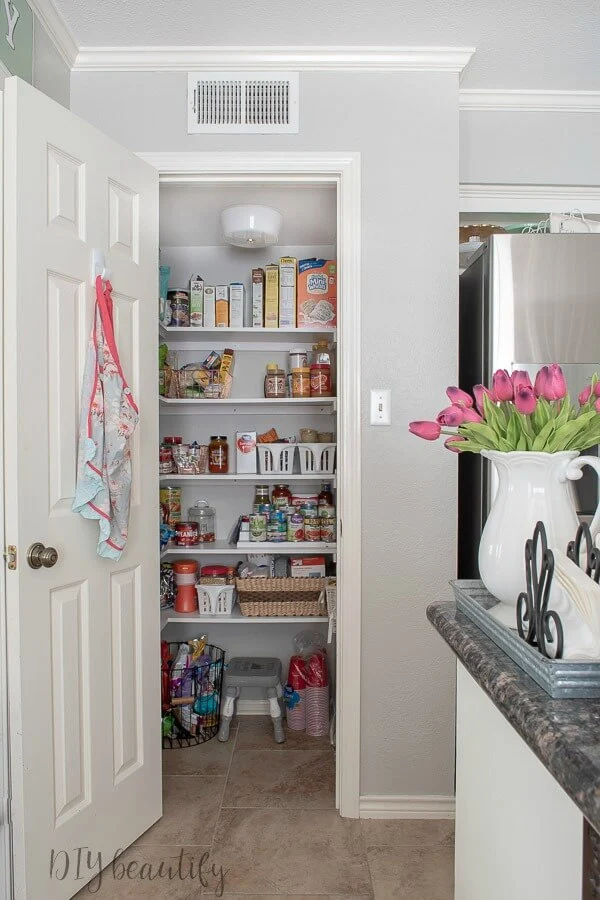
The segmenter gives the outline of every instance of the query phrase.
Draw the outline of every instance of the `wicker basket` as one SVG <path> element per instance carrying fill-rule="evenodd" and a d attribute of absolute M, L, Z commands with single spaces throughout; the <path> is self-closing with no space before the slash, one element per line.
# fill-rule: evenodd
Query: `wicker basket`
<path fill-rule="evenodd" d="M 327 579 L 280 577 L 282 578 L 249 578 L 236 580 L 239 607 L 242 615 L 251 617 L 262 616 L 327 616 L 324 592 L 327 585 Z"/>

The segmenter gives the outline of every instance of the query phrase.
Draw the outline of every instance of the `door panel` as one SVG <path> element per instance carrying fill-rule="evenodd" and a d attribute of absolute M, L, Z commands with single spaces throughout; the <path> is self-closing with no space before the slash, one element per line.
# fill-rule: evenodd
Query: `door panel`
<path fill-rule="evenodd" d="M 51 877 L 51 853 L 86 846 L 105 863 L 145 831 L 161 815 L 158 561 L 156 349 L 158 180 L 155 170 L 23 82 L 9 78 L 5 95 L 4 293 L 6 542 L 18 546 L 18 569 L 6 572 L 11 731 L 11 777 L 16 898 L 66 900 L 82 888 L 83 880 Z M 119 562 L 97 557 L 98 523 L 73 514 L 81 380 L 95 299 L 91 265 L 92 249 L 104 250 L 114 292 L 116 336 L 124 371 L 141 414 L 132 444 L 134 480 L 128 546 Z M 27 548 L 37 540 L 56 548 L 60 557 L 54 568 L 33 570 L 26 563 Z"/>

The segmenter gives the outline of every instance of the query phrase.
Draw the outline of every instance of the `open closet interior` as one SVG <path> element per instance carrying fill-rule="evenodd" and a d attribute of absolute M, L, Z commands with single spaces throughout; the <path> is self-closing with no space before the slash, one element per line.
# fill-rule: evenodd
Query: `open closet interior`
<path fill-rule="evenodd" d="M 228 717 L 263 716 L 270 740 L 308 748 L 312 736 L 331 749 L 335 743 L 337 516 L 337 425 L 339 400 L 337 319 L 343 299 L 337 291 L 337 187 L 329 182 L 180 180 L 165 177 L 160 186 L 160 247 L 159 372 L 160 442 L 162 725 L 165 773 L 177 771 L 177 758 L 192 752 L 202 775 L 202 751 L 236 739 Z"/>

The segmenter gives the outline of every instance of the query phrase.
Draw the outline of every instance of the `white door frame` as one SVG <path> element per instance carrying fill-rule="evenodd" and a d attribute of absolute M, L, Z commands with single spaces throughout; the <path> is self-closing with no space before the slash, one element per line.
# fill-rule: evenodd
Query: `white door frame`
<path fill-rule="evenodd" d="M 359 817 L 361 728 L 360 721 L 361 678 L 361 420 L 360 416 L 361 310 L 361 222 L 360 153 L 283 152 L 279 153 L 243 152 L 156 152 L 137 154 L 158 170 L 161 182 L 244 182 L 329 183 L 337 185 L 338 265 L 338 289 L 343 300 L 340 304 L 338 330 L 340 348 L 338 352 L 341 398 L 337 411 L 339 435 L 344 435 L 338 446 L 338 485 L 340 489 L 339 518 L 343 536 L 338 562 L 338 593 L 342 600 L 338 606 L 337 679 L 337 803 L 341 816 L 352 818 Z"/>

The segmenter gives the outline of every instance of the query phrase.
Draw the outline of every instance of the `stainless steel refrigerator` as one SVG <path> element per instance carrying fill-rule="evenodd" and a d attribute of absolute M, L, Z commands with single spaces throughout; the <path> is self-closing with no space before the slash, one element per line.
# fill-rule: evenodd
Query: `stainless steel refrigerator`
<path fill-rule="evenodd" d="M 497 368 L 527 370 L 532 377 L 540 366 L 554 362 L 560 363 L 566 375 L 572 400 L 597 371 L 600 375 L 600 234 L 516 235 L 501 234 L 491 236 L 471 258 L 460 277 L 459 306 L 459 386 L 467 391 L 479 382 L 490 386 L 492 374 Z M 459 456 L 458 540 L 458 578 L 478 578 L 477 555 L 480 535 L 487 516 L 494 487 L 488 462 L 475 453 Z M 598 484 L 596 475 L 586 467 L 582 480 L 576 483 L 578 510 L 582 516 L 592 514 L 598 504 Z M 597 447 L 585 453 L 597 453 Z"/>

